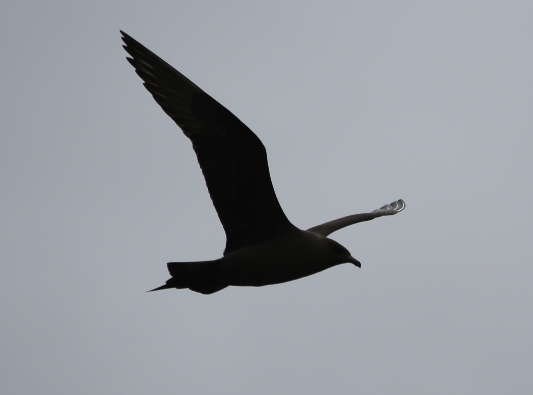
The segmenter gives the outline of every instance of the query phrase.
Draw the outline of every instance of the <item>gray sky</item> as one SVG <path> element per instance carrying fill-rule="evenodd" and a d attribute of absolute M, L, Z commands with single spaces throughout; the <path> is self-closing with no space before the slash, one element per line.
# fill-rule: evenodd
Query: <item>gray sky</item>
<path fill-rule="evenodd" d="M 268 1 L 117 1 L 14 1 L 3 4 L 0 19 L 2 61 L 0 150 L 1 242 L 1 392 L 7 394 L 354 394 L 472 394 L 533 393 L 533 310 L 531 232 L 533 89 L 533 4 L 529 1 Z M 295 282 L 261 288 L 229 288 L 208 297 L 187 291 L 144 292 L 167 280 L 166 261 L 206 260 L 221 257 L 225 239 L 189 141 L 151 98 L 126 60 L 118 29 L 126 31 L 188 76 L 255 131 L 267 147 L 274 186 L 286 214 L 298 227 L 307 228 L 341 216 L 372 210 L 401 197 L 407 202 L 406 212 L 344 229 L 333 235 L 363 264 L 361 271 L 347 264 Z"/>

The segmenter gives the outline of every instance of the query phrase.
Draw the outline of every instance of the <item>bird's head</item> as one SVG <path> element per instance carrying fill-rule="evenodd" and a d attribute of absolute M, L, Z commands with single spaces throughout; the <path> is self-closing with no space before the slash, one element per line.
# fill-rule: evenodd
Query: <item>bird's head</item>
<path fill-rule="evenodd" d="M 337 242 L 333 240 L 328 238 L 329 247 L 339 259 L 339 263 L 351 263 L 360 268 L 361 267 L 361 263 L 353 257 L 349 251 L 343 246 Z"/>

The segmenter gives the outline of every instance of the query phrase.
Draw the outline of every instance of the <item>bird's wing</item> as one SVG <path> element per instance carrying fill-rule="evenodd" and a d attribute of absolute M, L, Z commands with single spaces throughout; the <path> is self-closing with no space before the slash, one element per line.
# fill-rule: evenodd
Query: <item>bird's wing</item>
<path fill-rule="evenodd" d="M 375 217 L 381 216 L 394 215 L 404 210 L 406 206 L 405 202 L 401 199 L 398 200 L 393 202 L 389 204 L 385 205 L 380 208 L 373 211 L 373 213 L 377 216 Z"/>
<path fill-rule="evenodd" d="M 340 229 L 357 223 L 371 220 L 378 217 L 389 215 L 394 215 L 404 210 L 406 206 L 404 200 L 400 199 L 399 200 L 391 203 L 369 213 L 356 214 L 337 219 L 308 229 L 308 231 L 327 237 L 330 234 Z"/>
<path fill-rule="evenodd" d="M 269 173 L 266 150 L 259 138 L 234 115 L 187 78 L 144 46 L 125 33 L 121 31 L 125 49 L 132 58 L 127 58 L 143 81 L 146 88 L 162 108 L 177 124 L 191 141 L 204 176 L 210 195 L 227 237 L 225 253 L 262 241 L 282 236 L 296 230 L 285 215 L 276 197 Z"/>

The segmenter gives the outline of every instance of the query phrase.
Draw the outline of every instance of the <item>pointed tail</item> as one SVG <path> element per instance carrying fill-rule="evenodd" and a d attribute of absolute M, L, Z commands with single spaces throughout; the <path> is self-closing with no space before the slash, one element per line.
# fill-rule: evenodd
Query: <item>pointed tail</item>
<path fill-rule="evenodd" d="M 175 286 L 168 283 L 173 279 L 169 279 L 165 284 L 161 286 L 148 291 L 146 292 L 151 292 L 166 289 L 175 288 Z"/>
<path fill-rule="evenodd" d="M 206 294 L 214 293 L 228 286 L 220 277 L 219 272 L 219 263 L 216 259 L 215 261 L 185 262 L 170 262 L 166 265 L 172 277 L 163 285 L 146 292 L 173 288 L 180 289 L 188 288 L 194 291 Z"/>

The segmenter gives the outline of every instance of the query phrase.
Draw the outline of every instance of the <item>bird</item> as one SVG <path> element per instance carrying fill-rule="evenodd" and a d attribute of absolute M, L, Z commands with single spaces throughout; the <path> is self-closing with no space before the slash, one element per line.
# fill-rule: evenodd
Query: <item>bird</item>
<path fill-rule="evenodd" d="M 171 277 L 165 284 L 147 292 L 168 289 L 187 289 L 203 294 L 212 294 L 230 286 L 262 286 L 283 283 L 309 276 L 343 263 L 350 263 L 360 268 L 361 264 L 345 247 L 328 237 L 332 233 L 350 225 L 384 216 L 394 215 L 404 210 L 406 206 L 404 201 L 400 199 L 370 212 L 346 216 L 305 230 L 300 229 L 290 222 L 277 199 L 270 176 L 266 150 L 260 139 L 239 119 L 180 72 L 126 33 L 120 30 L 129 62 L 142 80 L 143 84 L 163 110 L 182 130 L 191 141 L 204 177 L 213 204 L 226 234 L 226 243 L 222 258 L 209 261 L 183 262 L 168 262 L 167 267 Z"/>

